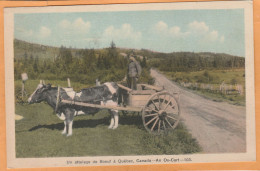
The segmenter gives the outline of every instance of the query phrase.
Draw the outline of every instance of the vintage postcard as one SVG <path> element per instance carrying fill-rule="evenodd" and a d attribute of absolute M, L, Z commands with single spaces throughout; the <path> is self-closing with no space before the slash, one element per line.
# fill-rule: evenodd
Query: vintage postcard
<path fill-rule="evenodd" d="M 251 161 L 256 161 L 255 126 L 255 106 L 254 79 L 253 8 L 252 1 L 224 2 L 151 3 L 141 4 L 89 5 L 67 6 L 4 8 L 4 40 L 6 101 L 7 147 L 7 168 L 67 167 L 76 166 L 137 165 Z"/>

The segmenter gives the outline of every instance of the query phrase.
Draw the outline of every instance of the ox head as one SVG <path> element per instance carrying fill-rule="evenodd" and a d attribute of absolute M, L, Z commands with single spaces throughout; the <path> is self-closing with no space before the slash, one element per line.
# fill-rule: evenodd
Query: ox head
<path fill-rule="evenodd" d="M 39 83 L 36 89 L 28 99 L 28 103 L 30 104 L 35 103 L 39 103 L 46 99 L 45 92 L 51 88 L 51 85 L 49 84 L 46 85 L 41 82 L 40 81 L 40 85 Z"/>

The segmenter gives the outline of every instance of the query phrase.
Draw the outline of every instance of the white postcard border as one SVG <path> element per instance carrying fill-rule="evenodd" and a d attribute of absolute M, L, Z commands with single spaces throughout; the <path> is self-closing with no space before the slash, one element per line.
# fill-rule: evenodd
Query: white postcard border
<path fill-rule="evenodd" d="M 6 112 L 7 136 L 7 164 L 8 168 L 27 168 L 50 167 L 90 166 L 114 165 L 163 164 L 191 163 L 222 162 L 231 162 L 256 161 L 255 119 L 255 103 L 254 80 L 254 67 L 253 34 L 253 24 L 252 1 L 235 2 L 200 2 L 178 3 L 158 3 L 144 4 L 100 5 L 61 6 L 41 7 L 31 7 L 9 8 L 4 8 L 4 46 L 5 62 Z M 14 54 L 13 50 L 14 30 L 14 14 L 21 13 L 65 12 L 92 12 L 117 11 L 154 10 L 197 9 L 235 9 L 237 8 L 243 8 L 245 13 L 245 34 L 246 56 L 246 113 L 247 117 L 246 121 L 247 131 L 246 137 L 247 149 L 246 153 L 197 154 L 179 155 L 167 155 L 133 156 L 110 156 L 88 157 L 68 157 L 46 158 L 15 158 L 15 127 L 14 82 L 13 60 Z M 101 160 L 108 161 L 100 164 Z M 143 162 L 139 162 L 136 160 L 143 160 Z M 132 160 L 134 162 L 128 162 Z"/>

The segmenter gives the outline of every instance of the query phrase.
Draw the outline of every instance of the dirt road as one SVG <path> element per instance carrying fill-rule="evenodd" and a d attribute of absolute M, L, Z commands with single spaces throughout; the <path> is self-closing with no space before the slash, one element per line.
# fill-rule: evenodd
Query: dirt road
<path fill-rule="evenodd" d="M 215 102 L 195 94 L 187 90 L 181 88 L 161 74 L 154 70 L 151 70 L 151 74 L 155 79 L 155 84 L 157 85 L 164 86 L 166 90 L 170 92 L 177 91 L 181 91 L 180 101 L 181 115 L 181 120 L 186 126 L 195 139 L 196 138 L 203 149 L 203 153 L 221 153 L 242 152 L 246 152 L 246 112 L 245 107 L 232 105 L 228 104 L 224 102 Z"/>

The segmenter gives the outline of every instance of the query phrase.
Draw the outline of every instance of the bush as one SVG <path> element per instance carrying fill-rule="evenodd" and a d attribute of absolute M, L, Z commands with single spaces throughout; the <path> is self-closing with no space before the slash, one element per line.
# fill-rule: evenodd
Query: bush
<path fill-rule="evenodd" d="M 201 76 L 197 76 L 197 82 L 200 83 L 204 83 L 208 82 L 208 79 L 203 75 L 199 75 Z"/>
<path fill-rule="evenodd" d="M 176 82 L 180 83 L 181 81 L 182 83 L 183 78 L 180 76 L 176 76 L 175 81 Z"/>
<path fill-rule="evenodd" d="M 231 81 L 231 84 L 234 85 L 238 83 L 238 82 L 234 77 Z"/>
<path fill-rule="evenodd" d="M 154 84 L 154 80 L 155 81 L 153 77 L 152 78 L 148 69 L 143 69 L 141 76 L 138 82 L 141 83 L 152 84 L 150 85 Z"/>

